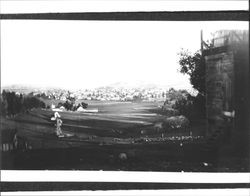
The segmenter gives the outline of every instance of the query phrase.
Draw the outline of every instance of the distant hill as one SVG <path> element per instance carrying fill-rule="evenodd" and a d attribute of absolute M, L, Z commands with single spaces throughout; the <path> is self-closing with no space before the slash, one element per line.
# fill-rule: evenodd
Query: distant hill
<path fill-rule="evenodd" d="M 26 94 L 33 92 L 45 91 L 52 90 L 62 90 L 62 89 L 54 87 L 37 87 L 30 85 L 18 85 L 14 84 L 16 85 L 12 85 L 2 86 L 0 91 L 5 90 L 13 91 L 21 93 Z"/>
<path fill-rule="evenodd" d="M 179 84 L 171 84 L 167 85 L 157 84 L 152 83 L 143 81 L 133 82 L 126 81 L 124 82 L 118 82 L 112 83 L 108 85 L 98 87 L 94 88 L 89 88 L 88 90 L 108 89 L 162 89 L 166 90 L 171 88 L 180 89 L 185 89 L 191 91 L 192 91 L 192 89 L 188 89 L 184 87 L 185 88 L 181 87 L 184 86 Z M 32 92 L 57 91 L 69 91 L 73 92 L 81 90 L 80 91 L 86 90 L 85 88 L 76 90 L 62 88 L 56 87 L 40 87 L 29 85 L 7 85 L 9 86 L 5 86 L 1 87 L 1 91 L 4 90 L 14 91 L 17 92 L 27 94 Z"/>
<path fill-rule="evenodd" d="M 113 83 L 109 85 L 101 87 L 99 88 L 111 88 L 120 89 L 124 88 L 129 89 L 150 89 L 165 88 L 165 89 L 169 87 L 166 85 L 159 85 L 151 83 L 139 81 L 139 82 L 132 83 L 128 82 L 119 82 Z"/>
<path fill-rule="evenodd" d="M 33 91 L 34 91 L 34 87 L 27 86 L 21 85 L 7 85 L 9 86 L 5 86 L 1 87 L 1 90 L 6 90 L 18 92 L 23 93 L 27 94 L 25 93 L 29 93 Z"/>

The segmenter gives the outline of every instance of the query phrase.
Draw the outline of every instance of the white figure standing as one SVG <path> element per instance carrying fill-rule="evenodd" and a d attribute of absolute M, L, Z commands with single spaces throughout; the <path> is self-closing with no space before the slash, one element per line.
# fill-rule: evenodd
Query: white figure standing
<path fill-rule="evenodd" d="M 51 118 L 51 120 L 55 120 L 56 122 L 55 127 L 56 125 L 56 135 L 59 137 L 63 135 L 61 128 L 62 124 L 62 122 L 60 114 L 57 112 L 55 112 L 54 115 L 55 116 Z"/>
<path fill-rule="evenodd" d="M 63 135 L 62 132 L 61 128 L 62 124 L 62 120 L 59 118 L 57 118 L 56 121 L 56 135 L 59 136 Z"/>

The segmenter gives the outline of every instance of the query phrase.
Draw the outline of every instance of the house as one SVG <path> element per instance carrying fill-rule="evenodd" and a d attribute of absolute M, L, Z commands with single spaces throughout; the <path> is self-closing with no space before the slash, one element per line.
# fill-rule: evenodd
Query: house
<path fill-rule="evenodd" d="M 84 112 L 86 110 L 81 106 L 77 108 L 77 111 L 80 112 Z"/>
<path fill-rule="evenodd" d="M 55 109 L 55 106 L 52 102 L 51 107 L 52 110 Z"/>
<path fill-rule="evenodd" d="M 77 111 L 79 112 L 92 113 L 97 113 L 98 111 L 98 109 L 85 109 L 81 106 L 79 107 L 78 107 Z"/>

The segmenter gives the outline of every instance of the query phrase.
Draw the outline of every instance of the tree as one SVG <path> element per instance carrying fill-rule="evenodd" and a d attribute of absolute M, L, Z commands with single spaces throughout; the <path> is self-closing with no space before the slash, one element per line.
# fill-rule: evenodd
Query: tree
<path fill-rule="evenodd" d="M 23 94 L 18 94 L 14 92 L 5 91 L 3 90 L 0 101 L 1 101 L 1 114 L 5 116 L 12 116 L 17 114 L 28 110 L 34 108 L 45 108 L 45 103 L 38 98 L 33 96 L 33 95 L 24 96 Z"/>
<path fill-rule="evenodd" d="M 179 60 L 180 68 L 180 72 L 184 74 L 187 74 L 190 78 L 190 82 L 194 89 L 196 89 L 201 96 L 205 96 L 205 63 L 204 59 L 201 54 L 200 51 L 198 51 L 193 54 L 186 50 L 182 50 L 179 54 L 180 59 Z"/>
<path fill-rule="evenodd" d="M 66 110 L 72 110 L 73 106 L 73 103 L 67 100 L 66 101 L 63 106 L 64 106 Z"/>
<path fill-rule="evenodd" d="M 84 102 L 81 102 L 81 105 L 85 110 L 88 106 L 88 104 Z"/>
<path fill-rule="evenodd" d="M 61 102 L 59 102 L 57 106 L 59 109 L 62 105 L 63 106 L 65 105 Z"/>
<path fill-rule="evenodd" d="M 206 112 L 205 105 L 205 97 L 206 93 L 205 86 L 205 61 L 200 51 L 198 51 L 193 54 L 186 50 L 182 50 L 179 54 L 180 59 L 179 60 L 180 68 L 180 72 L 189 76 L 190 82 L 194 89 L 196 89 L 198 92 L 197 96 L 193 97 L 189 97 L 188 99 L 192 100 L 193 104 L 193 112 L 194 110 L 197 115 L 197 116 L 204 117 Z M 180 103 L 179 105 L 185 105 L 184 103 Z M 188 108 L 192 107 L 189 104 Z"/>
<path fill-rule="evenodd" d="M 5 116 L 6 114 L 7 116 L 8 110 L 8 103 L 7 99 L 6 92 L 4 89 L 1 95 L 1 115 Z"/>

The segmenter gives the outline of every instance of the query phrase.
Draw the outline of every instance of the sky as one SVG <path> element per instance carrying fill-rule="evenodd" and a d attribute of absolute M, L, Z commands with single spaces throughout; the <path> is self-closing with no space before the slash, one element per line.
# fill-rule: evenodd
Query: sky
<path fill-rule="evenodd" d="M 187 76 L 179 73 L 178 54 L 182 48 L 187 49 L 194 52 L 200 49 L 200 30 L 203 29 L 205 39 L 214 31 L 221 28 L 226 29 L 234 28 L 243 29 L 248 28 L 248 22 L 192 22 L 146 21 L 78 21 L 14 20 L 1 21 L 1 86 L 11 85 L 15 84 L 39 87 L 56 87 L 74 89 L 78 89 L 93 88 L 119 82 L 131 84 L 140 82 L 182 88 L 190 89 L 191 87 Z"/>

